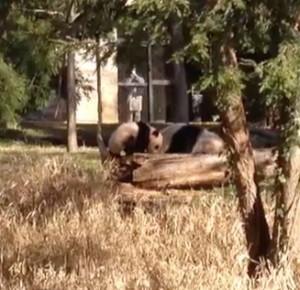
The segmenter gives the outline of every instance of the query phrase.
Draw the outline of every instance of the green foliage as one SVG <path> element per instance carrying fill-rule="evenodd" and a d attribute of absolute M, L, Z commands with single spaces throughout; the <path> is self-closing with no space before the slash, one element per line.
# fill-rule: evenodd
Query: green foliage
<path fill-rule="evenodd" d="M 284 97 L 290 99 L 299 97 L 300 82 L 300 73 L 299 69 L 300 65 L 300 43 L 295 41 L 292 42 L 283 43 L 280 47 L 277 57 L 271 59 L 271 60 L 264 62 L 258 66 L 258 71 L 260 74 L 262 79 L 260 91 L 268 96 L 268 104 L 275 103 L 283 100 Z"/>
<path fill-rule="evenodd" d="M 144 1 L 135 1 L 132 8 L 134 12 L 133 15 L 139 15 L 129 22 L 133 27 L 128 26 L 130 31 L 134 31 L 133 35 L 140 35 L 144 32 L 143 39 L 151 38 L 156 42 L 161 44 L 170 43 L 170 37 L 168 27 L 171 20 L 177 19 L 178 23 L 183 25 L 187 33 L 185 35 L 185 44 L 183 48 L 175 53 L 172 57 L 175 61 L 186 60 L 195 63 L 202 68 L 203 74 L 196 84 L 201 90 L 210 89 L 216 90 L 218 103 L 220 106 L 223 98 L 224 103 L 222 107 L 226 106 L 230 101 L 233 96 L 240 97 L 244 86 L 244 81 L 248 76 L 242 72 L 239 65 L 240 56 L 244 54 L 265 53 L 270 49 L 271 43 L 271 37 L 270 39 L 273 18 L 268 14 L 269 8 L 267 2 L 256 3 L 245 0 L 208 1 L 182 0 L 171 1 L 148 0 Z M 235 68 L 228 68 L 228 64 L 223 61 L 227 58 L 224 48 L 231 47 L 237 57 L 237 63 Z M 247 60 L 248 65 L 251 62 Z"/>
<path fill-rule="evenodd" d="M 25 16 L 21 13 L 17 11 L 11 14 L 7 22 L 7 29 L 5 37 L 8 41 L 1 43 L 1 49 L 6 59 L 13 63 L 16 70 L 28 78 L 26 90 L 29 97 L 28 100 L 27 109 L 38 108 L 42 107 L 48 99 L 50 91 L 50 83 L 52 76 L 58 72 L 60 60 L 60 55 L 53 42 L 49 41 L 49 36 L 52 29 L 51 25 L 48 21 L 40 19 L 34 19 Z"/>
<path fill-rule="evenodd" d="M 127 1 L 125 0 L 81 0 L 77 8 L 80 13 L 73 25 L 72 28 L 79 37 L 84 38 L 94 38 L 95 36 L 103 38 L 107 38 L 110 34 L 118 25 L 118 23 L 121 18 L 127 11 L 126 5 Z"/>
<path fill-rule="evenodd" d="M 133 1 L 131 5 L 127 7 L 127 13 L 122 16 L 119 20 L 118 29 L 118 35 L 122 40 L 118 45 L 118 61 L 135 64 L 145 60 L 146 44 L 150 42 L 159 44 L 161 46 L 168 45 L 170 42 L 169 26 L 171 17 L 178 16 L 184 17 L 188 13 L 189 5 L 189 1 L 184 0 L 162 1 L 153 0 L 145 1 L 137 1 Z M 134 57 L 132 57 L 132 52 L 135 51 Z"/>
<path fill-rule="evenodd" d="M 26 80 L 23 76 L 18 74 L 14 69 L 11 64 L 9 64 L 4 61 L 2 56 L 0 56 L 0 117 L 0 122 L 7 123 L 15 122 L 17 119 L 17 115 L 16 113 L 22 109 L 26 103 L 27 99 L 26 98 Z"/>
<path fill-rule="evenodd" d="M 214 84 L 217 93 L 216 104 L 220 110 L 224 112 L 224 111 L 228 110 L 231 105 L 234 104 L 235 100 L 241 98 L 241 94 L 243 87 L 242 76 L 242 72 L 236 67 L 224 67 L 217 71 L 215 78 L 212 84 Z"/>
<path fill-rule="evenodd" d="M 12 64 L 17 73 L 26 77 L 27 109 L 41 107 L 48 99 L 52 76 L 56 74 L 61 63 L 61 57 L 66 50 L 75 47 L 85 47 L 89 52 L 95 51 L 96 43 L 95 38 L 99 37 L 103 40 L 101 48 L 103 63 L 118 48 L 118 60 L 126 60 L 130 63 L 140 63 L 145 57 L 145 49 L 140 47 L 141 43 L 151 41 L 163 46 L 170 43 L 170 23 L 176 22 L 183 26 L 185 46 L 171 56 L 175 61 L 184 59 L 197 64 L 204 72 L 197 84 L 202 90 L 211 89 L 216 91 L 220 107 L 230 103 L 233 97 L 239 97 L 250 74 L 242 73 L 242 67 L 245 63 L 255 66 L 252 55 L 270 53 L 275 56 L 281 40 L 285 37 L 294 38 L 293 19 L 298 7 L 298 1 L 275 1 L 223 0 L 219 1 L 189 0 L 135 0 L 129 6 L 125 0 L 76 0 L 76 15 L 73 23 L 67 23 L 68 15 L 72 1 L 46 0 L 29 0 L 27 1 L 5 1 L 6 5 L 0 3 L 0 15 L 5 15 L 5 20 L 0 23 L 1 32 L 0 49 L 6 62 Z M 290 70 L 276 71 L 274 61 L 262 64 L 260 77 L 264 78 L 261 91 L 270 103 L 276 104 L 279 95 L 292 95 L 296 88 L 292 86 L 294 76 Z M 235 66 L 228 66 L 225 47 L 231 47 L 238 58 Z M 118 36 L 123 40 L 117 44 L 113 30 L 118 29 Z M 283 60 L 277 59 L 278 66 L 287 67 Z M 272 75 L 266 72 L 272 70 Z M 293 52 L 289 57 L 293 59 Z"/>
<path fill-rule="evenodd" d="M 260 90 L 266 97 L 267 105 L 278 112 L 278 116 L 281 122 L 282 136 L 282 145 L 284 148 L 287 159 L 290 154 L 290 148 L 295 145 L 300 146 L 300 96 L 300 69 L 300 44 L 297 39 L 290 42 L 283 42 L 279 49 L 278 56 L 262 64 L 258 68 L 259 72 L 262 76 L 262 80 Z"/>
<path fill-rule="evenodd" d="M 84 48 L 88 54 L 93 53 L 93 54 L 99 51 L 97 47 L 97 38 L 101 39 L 100 50 L 100 55 L 101 63 L 105 64 L 109 57 L 110 57 L 116 52 L 118 44 L 116 38 L 116 30 L 120 34 L 119 28 L 123 25 L 122 19 L 127 12 L 127 0 L 81 0 L 78 4 L 77 10 L 80 11 L 79 15 L 71 26 L 70 31 L 72 31 L 79 42 L 79 46 Z"/>
<path fill-rule="evenodd" d="M 127 34 L 131 40 L 133 44 L 136 38 L 140 39 L 151 39 L 161 44 L 170 43 L 168 24 L 174 15 L 185 28 L 185 46 L 173 55 L 173 59 L 178 61 L 183 59 L 197 64 L 202 70 L 203 74 L 196 84 L 201 90 L 212 89 L 217 92 L 217 98 L 219 105 L 223 98 L 224 105 L 228 104 L 233 96 L 241 96 L 245 83 L 255 76 L 257 71 L 251 74 L 245 72 L 245 67 L 249 67 L 253 70 L 256 66 L 255 58 L 259 55 L 270 57 L 275 55 L 282 38 L 294 36 L 295 14 L 298 10 L 298 1 L 275 1 L 223 0 L 219 1 L 189 0 L 162 1 L 156 0 L 136 0 L 131 9 L 132 14 L 128 16 L 126 30 L 132 32 Z M 231 47 L 236 55 L 237 61 L 235 68 L 228 68 L 225 47 Z M 272 98 L 268 98 L 267 102 L 272 102 Z"/>
<path fill-rule="evenodd" d="M 1 22 L 0 25 L 4 29 L 0 33 L 2 37 L 0 40 L 0 49 L 6 62 L 11 63 L 16 73 L 22 75 L 26 80 L 25 93 L 28 97 L 26 103 L 23 107 L 23 114 L 28 111 L 42 108 L 48 101 L 50 92 L 53 88 L 53 80 L 62 64 L 62 57 L 67 50 L 76 48 L 85 47 L 88 51 L 95 50 L 95 45 L 88 38 L 94 39 L 96 35 L 109 41 L 112 39 L 111 34 L 114 28 L 120 13 L 123 13 L 123 9 L 126 2 L 122 0 L 109 1 L 105 0 L 99 1 L 89 0 L 69 1 L 47 0 L 43 1 L 39 0 L 31 0 L 27 1 L 9 1 L 4 5 L 0 5 L 0 14 L 6 15 L 5 21 Z M 116 46 L 115 44 L 111 47 L 105 44 L 102 51 L 104 61 L 111 55 Z M 76 14 L 73 23 L 68 23 L 68 16 L 71 6 L 76 3 Z M 77 85 L 81 87 L 84 92 L 91 89 L 89 85 L 85 87 L 82 82 L 82 78 L 77 78 Z"/>

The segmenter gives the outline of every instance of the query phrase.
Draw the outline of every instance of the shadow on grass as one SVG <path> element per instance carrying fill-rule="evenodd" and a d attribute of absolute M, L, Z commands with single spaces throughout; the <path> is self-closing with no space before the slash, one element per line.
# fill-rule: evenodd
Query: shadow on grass
<path fill-rule="evenodd" d="M 91 261 L 99 266 L 105 265 L 110 259 L 114 259 L 114 253 L 108 250 L 102 249 L 101 244 L 95 241 L 92 237 L 87 234 L 86 238 L 79 239 L 74 236 L 67 240 L 50 240 L 46 241 L 40 240 L 33 241 L 27 245 L 23 245 L 21 253 L 16 251 L 2 257 L 1 266 L 2 277 L 9 283 L 10 281 L 18 279 L 25 281 L 30 287 L 34 281 L 34 275 L 35 269 L 46 269 L 51 265 L 52 269 L 57 272 L 63 270 L 66 275 L 70 274 L 73 272 L 79 272 L 80 262 L 84 261 L 86 263 L 87 257 L 90 257 Z M 20 272 L 16 270 L 18 263 L 22 263 L 23 270 Z M 89 267 L 88 263 L 85 267 Z"/>
<path fill-rule="evenodd" d="M 111 199 L 116 191 L 115 184 L 110 178 L 108 169 L 101 167 L 100 163 L 92 170 L 87 170 L 83 162 L 98 162 L 95 152 L 86 152 L 71 156 L 50 152 L 46 153 L 30 152 L 25 154 L 19 151 L 12 151 L 6 152 L 0 152 L 0 222 L 1 226 L 0 231 L 1 260 L 0 262 L 1 276 L 8 283 L 17 279 L 23 280 L 30 284 L 34 277 L 35 268 L 47 268 L 48 264 L 58 272 L 62 267 L 67 274 L 77 269 L 80 260 L 84 260 L 86 256 L 93 257 L 93 261 L 98 260 L 97 264 L 103 263 L 108 255 L 99 244 L 95 243 L 89 233 L 86 233 L 84 238 L 79 238 L 76 234 L 76 227 L 70 235 L 62 234 L 68 236 L 67 240 L 55 235 L 49 240 L 46 238 L 47 234 L 45 230 L 52 222 L 57 227 L 55 231 L 59 232 L 60 222 L 68 223 L 68 219 L 77 217 L 84 222 L 84 213 L 91 205 L 104 202 Z M 23 270 L 19 273 L 17 268 L 22 264 Z"/>
<path fill-rule="evenodd" d="M 31 130 L 9 129 L 5 129 L 1 128 L 0 131 L 0 139 L 2 143 L 5 142 L 9 144 L 9 143 L 14 142 L 21 142 L 30 145 L 35 145 L 44 146 L 49 145 L 65 145 L 65 143 L 62 138 L 45 134 L 44 132 L 41 132 L 37 130 Z"/>

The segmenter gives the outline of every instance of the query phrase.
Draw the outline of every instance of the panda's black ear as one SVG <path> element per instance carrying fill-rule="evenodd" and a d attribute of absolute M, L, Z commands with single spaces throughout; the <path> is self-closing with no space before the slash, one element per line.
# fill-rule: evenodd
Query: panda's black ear
<path fill-rule="evenodd" d="M 160 136 L 159 135 L 159 131 L 158 130 L 154 130 L 152 133 L 152 135 L 154 135 L 156 137 Z"/>

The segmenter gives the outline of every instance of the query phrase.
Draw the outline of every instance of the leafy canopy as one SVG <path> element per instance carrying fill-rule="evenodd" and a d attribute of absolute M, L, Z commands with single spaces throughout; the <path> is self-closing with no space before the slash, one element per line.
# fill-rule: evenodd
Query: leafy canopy
<path fill-rule="evenodd" d="M 26 81 L 25 77 L 19 74 L 13 69 L 12 65 L 5 62 L 2 56 L 0 56 L 0 92 L 1 90 L 0 97 L 0 122 L 2 123 L 13 122 L 17 121 L 15 111 L 21 110 L 26 102 L 27 101 L 25 96 L 26 88 Z"/>

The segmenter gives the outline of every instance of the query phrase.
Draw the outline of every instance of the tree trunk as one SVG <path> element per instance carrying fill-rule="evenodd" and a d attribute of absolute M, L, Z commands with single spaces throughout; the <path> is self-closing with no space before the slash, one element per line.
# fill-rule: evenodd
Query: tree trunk
<path fill-rule="evenodd" d="M 171 114 L 171 122 L 189 122 L 189 101 L 187 92 L 187 88 L 186 73 L 185 68 L 184 61 L 177 62 L 173 61 L 172 63 L 173 71 L 173 79 L 174 83 L 173 86 L 173 90 L 172 103 L 175 104 L 172 109 Z M 183 36 L 182 25 L 177 17 L 173 16 L 170 20 L 170 25 L 169 25 L 171 37 L 171 52 L 175 53 L 179 51 L 183 48 L 184 41 Z"/>
<path fill-rule="evenodd" d="M 281 138 L 281 142 L 279 150 L 278 163 L 278 172 L 275 185 L 276 202 L 275 213 L 275 219 L 273 229 L 273 233 L 272 248 L 270 252 L 273 261 L 276 266 L 280 263 L 280 255 L 286 253 L 289 255 L 293 254 L 293 250 L 300 250 L 295 248 L 296 242 L 299 237 L 299 232 L 300 216 L 298 208 L 299 206 L 299 195 L 296 191 L 299 183 L 300 171 L 300 156 L 299 137 L 300 113 L 299 109 L 300 103 L 297 96 L 295 102 L 286 100 L 286 102 L 282 104 L 281 121 L 282 126 Z"/>
<path fill-rule="evenodd" d="M 76 124 L 76 103 L 75 80 L 75 53 L 72 48 L 67 54 L 67 133 L 68 137 L 67 148 L 68 152 L 76 152 L 78 149 L 77 137 Z M 73 3 L 70 11 L 69 22 L 72 23 L 74 16 L 74 3 Z"/>
<path fill-rule="evenodd" d="M 67 148 L 68 152 L 76 152 L 78 148 L 77 138 L 76 123 L 76 105 L 75 82 L 75 54 L 73 51 L 69 51 L 71 52 L 68 52 L 67 61 L 67 89 L 68 93 L 67 100 L 67 129 L 68 139 Z"/>
<path fill-rule="evenodd" d="M 263 206 L 257 181 L 256 167 L 248 128 L 246 122 L 246 118 L 241 95 L 243 93 L 236 91 L 229 91 L 224 100 L 220 99 L 222 105 L 219 108 L 221 112 L 221 119 L 224 131 L 224 137 L 231 153 L 231 157 L 235 183 L 239 202 L 239 208 L 243 219 L 247 246 L 251 260 L 248 265 L 248 273 L 250 277 L 254 277 L 257 273 L 259 260 L 266 257 L 268 253 L 270 242 L 269 228 L 267 223 Z M 231 47 L 227 47 L 222 56 L 225 61 L 225 65 L 228 70 L 233 70 L 233 73 L 236 73 L 237 67 L 237 61 L 235 52 Z M 218 92 L 221 97 L 228 88 L 221 85 Z M 230 93 L 239 93 L 240 95 L 231 96 Z"/>
<path fill-rule="evenodd" d="M 101 66 L 100 45 L 100 39 L 97 35 L 96 40 L 96 52 L 95 50 L 96 58 L 96 65 L 97 85 L 98 106 L 98 116 L 97 133 L 97 137 L 96 135 L 98 147 L 102 163 L 103 162 L 109 157 L 109 155 L 105 145 L 102 135 L 102 101 L 101 80 Z"/>
<path fill-rule="evenodd" d="M 65 88 L 66 81 L 65 80 L 66 74 L 63 72 L 65 72 L 66 58 L 66 54 L 64 54 L 63 57 L 62 63 L 59 70 L 58 77 L 57 93 L 59 101 L 58 106 L 57 104 L 56 109 L 54 115 L 55 120 L 59 115 L 59 108 L 60 108 L 59 104 L 63 98 L 65 100 L 67 96 L 67 92 Z"/>

